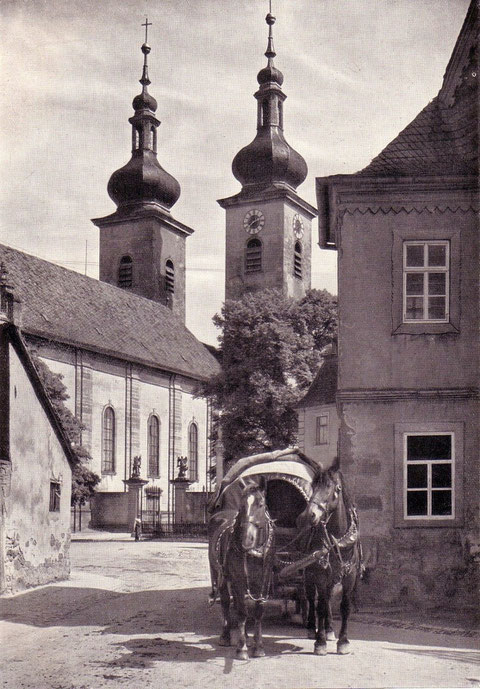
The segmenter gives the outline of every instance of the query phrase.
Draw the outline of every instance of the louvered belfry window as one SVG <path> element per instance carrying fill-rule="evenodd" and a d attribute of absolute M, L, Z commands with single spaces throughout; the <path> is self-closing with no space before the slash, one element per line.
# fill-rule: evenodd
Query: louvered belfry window
<path fill-rule="evenodd" d="M 131 257 L 126 255 L 121 258 L 119 267 L 118 276 L 118 286 L 121 288 L 127 288 L 132 287 L 133 281 L 133 262 Z"/>
<path fill-rule="evenodd" d="M 165 279 L 165 288 L 166 292 L 173 294 L 175 290 L 175 282 L 174 265 L 171 260 L 166 260 Z"/>
<path fill-rule="evenodd" d="M 254 238 L 249 240 L 246 247 L 245 260 L 245 272 L 248 273 L 258 272 L 262 270 L 262 245 L 260 239 Z"/>
<path fill-rule="evenodd" d="M 294 249 L 294 275 L 298 278 L 302 279 L 302 247 L 300 242 L 296 242 Z"/>

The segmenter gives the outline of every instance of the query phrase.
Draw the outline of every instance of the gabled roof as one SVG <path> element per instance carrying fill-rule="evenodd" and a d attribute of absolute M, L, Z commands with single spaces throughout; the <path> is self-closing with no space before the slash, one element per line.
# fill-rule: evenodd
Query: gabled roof
<path fill-rule="evenodd" d="M 2 335 L 7 337 L 13 346 L 36 393 L 37 397 L 45 412 L 69 463 L 72 469 L 78 464 L 78 460 L 74 452 L 57 413 L 49 398 L 26 346 L 17 327 L 10 323 L 6 323 L 1 326 Z"/>
<path fill-rule="evenodd" d="M 334 404 L 336 400 L 338 369 L 338 359 L 337 355 L 329 354 L 324 360 L 316 376 L 306 394 L 296 405 L 296 409 L 315 406 L 326 404 Z"/>
<path fill-rule="evenodd" d="M 0 260 L 4 263 L 16 297 L 22 301 L 21 328 L 24 333 L 120 358 L 171 372 L 179 373 L 195 379 L 204 380 L 217 372 L 219 367 L 216 360 L 185 326 L 182 321 L 165 306 L 118 288 L 0 244 Z"/>
<path fill-rule="evenodd" d="M 472 0 L 466 18 L 445 73 L 442 87 L 439 93 L 399 135 L 365 168 L 356 176 L 382 177 L 434 175 L 451 176 L 478 175 L 478 9 L 477 0 Z"/>

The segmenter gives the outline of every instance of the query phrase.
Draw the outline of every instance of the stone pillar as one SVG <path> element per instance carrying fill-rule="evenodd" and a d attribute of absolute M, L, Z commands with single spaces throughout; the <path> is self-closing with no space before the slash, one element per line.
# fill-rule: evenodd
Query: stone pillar
<path fill-rule="evenodd" d="M 127 519 L 128 530 L 133 534 L 135 527 L 135 522 L 137 518 L 139 519 L 141 515 L 141 495 L 143 486 L 149 482 L 147 481 L 136 477 L 132 477 L 123 481 L 128 490 L 128 496 Z"/>
<path fill-rule="evenodd" d="M 181 524 L 190 522 L 189 513 L 186 495 L 186 491 L 191 482 L 188 479 L 179 477 L 172 481 L 174 489 L 174 526 Z"/>

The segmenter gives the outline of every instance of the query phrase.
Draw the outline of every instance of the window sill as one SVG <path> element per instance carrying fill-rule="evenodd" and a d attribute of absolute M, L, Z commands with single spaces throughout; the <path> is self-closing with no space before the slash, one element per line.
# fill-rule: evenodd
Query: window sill
<path fill-rule="evenodd" d="M 399 519 L 397 523 L 395 523 L 394 528 L 400 529 L 437 528 L 461 528 L 463 525 L 463 520 L 458 517 L 451 519 Z"/>
<path fill-rule="evenodd" d="M 112 476 L 116 475 L 116 471 L 102 471 L 101 474 L 103 476 Z"/>
<path fill-rule="evenodd" d="M 459 334 L 459 330 L 451 323 L 430 323 L 424 322 L 422 323 L 403 323 L 393 330 L 393 335 L 402 334 L 441 334 L 450 333 Z"/>

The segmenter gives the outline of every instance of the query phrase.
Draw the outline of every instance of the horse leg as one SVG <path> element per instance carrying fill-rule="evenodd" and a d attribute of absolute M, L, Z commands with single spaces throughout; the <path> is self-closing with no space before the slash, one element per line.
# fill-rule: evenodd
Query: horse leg
<path fill-rule="evenodd" d="M 234 605 L 238 623 L 238 639 L 236 649 L 236 658 L 240 660 L 248 660 L 247 641 L 246 626 L 247 614 L 244 589 L 240 587 L 241 588 L 234 588 L 233 591 Z"/>
<path fill-rule="evenodd" d="M 306 571 L 305 576 L 305 591 L 307 610 L 307 620 L 306 624 L 307 630 L 307 638 L 311 639 L 315 639 L 316 635 L 316 622 L 315 599 L 315 591 L 316 593 L 315 583 Z"/>
<path fill-rule="evenodd" d="M 254 657 L 264 657 L 265 653 L 263 645 L 262 632 L 262 619 L 264 611 L 264 603 L 261 601 L 257 601 L 255 604 L 254 615 L 255 621 L 253 641 L 254 639 L 254 645 L 252 655 Z"/>
<path fill-rule="evenodd" d="M 351 599 L 353 588 L 352 584 L 347 587 L 344 583 L 343 587 L 342 598 L 340 606 L 341 616 L 341 627 L 337 644 L 337 653 L 342 655 L 350 653 L 350 644 L 347 637 L 347 628 L 351 605 Z"/>
<path fill-rule="evenodd" d="M 324 585 L 319 586 L 317 582 L 317 593 L 318 597 L 317 602 L 317 624 L 318 624 L 315 637 L 314 652 L 315 655 L 327 655 L 327 649 L 326 622 L 329 614 L 330 596 L 330 588 Z"/>
<path fill-rule="evenodd" d="M 335 640 L 335 634 L 332 621 L 333 619 L 332 613 L 331 600 L 329 600 L 327 608 L 327 616 L 325 621 L 325 625 L 326 635 L 327 640 Z"/>
<path fill-rule="evenodd" d="M 230 600 L 230 592 L 226 580 L 224 580 L 219 590 L 223 619 L 223 626 L 221 635 L 219 641 L 220 646 L 231 646 L 231 623 Z"/>

